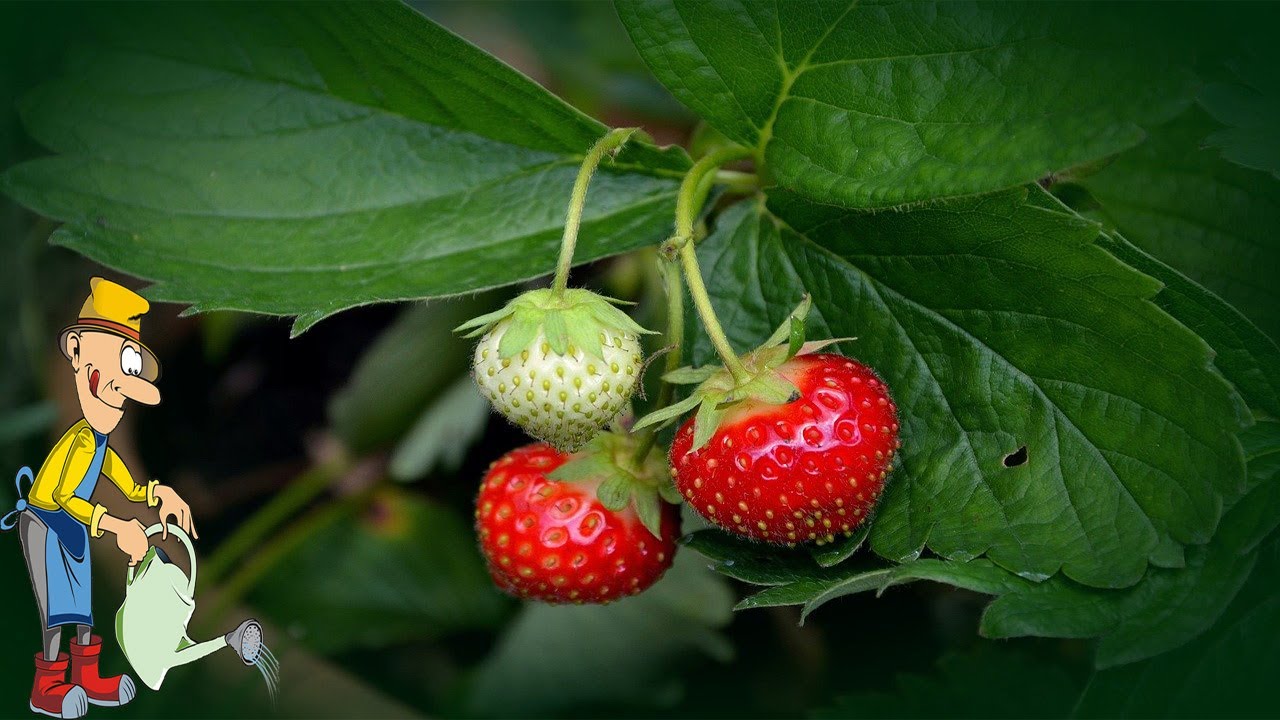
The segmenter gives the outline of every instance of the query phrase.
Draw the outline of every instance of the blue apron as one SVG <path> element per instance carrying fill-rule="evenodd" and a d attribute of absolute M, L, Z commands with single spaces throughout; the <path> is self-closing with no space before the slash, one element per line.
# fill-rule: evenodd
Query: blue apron
<path fill-rule="evenodd" d="M 18 510 L 27 510 L 35 514 L 48 527 L 45 544 L 47 599 L 46 628 L 70 624 L 92 625 L 91 571 L 88 528 L 63 510 L 49 511 L 28 505 L 24 500 L 19 500 Z M 77 497 L 89 501 L 99 479 L 107 445 L 107 436 L 95 433 L 95 453 L 92 461 L 73 493 Z M 19 485 L 24 476 L 30 481 L 32 471 L 24 467 L 18 474 Z M 1 525 L 12 526 L 7 515 Z"/>

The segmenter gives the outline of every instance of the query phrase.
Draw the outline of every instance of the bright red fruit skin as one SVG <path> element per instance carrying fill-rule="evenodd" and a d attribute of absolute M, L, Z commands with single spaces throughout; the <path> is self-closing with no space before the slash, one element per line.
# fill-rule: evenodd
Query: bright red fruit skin
<path fill-rule="evenodd" d="M 848 534 L 864 520 L 877 501 L 899 445 L 897 411 L 885 385 L 870 368 L 846 357 L 830 354 L 811 354 L 794 357 L 776 369 L 797 387 L 802 397 L 783 406 L 749 401 L 730 411 L 705 447 L 689 454 L 695 421 L 689 419 L 676 434 L 669 457 L 679 492 L 697 512 L 714 524 L 734 534 L 768 542 L 789 545 L 808 541 L 831 542 L 837 534 Z"/>
<path fill-rule="evenodd" d="M 516 597 L 554 603 L 604 603 L 641 592 L 654 584 L 673 563 L 679 529 L 678 507 L 662 502 L 661 539 L 655 537 L 644 527 L 631 506 L 617 513 L 604 507 L 595 496 L 597 483 L 555 481 L 545 477 L 571 457 L 545 444 L 533 444 L 511 451 L 489 467 L 477 498 L 476 525 L 482 551 L 496 586 Z"/>

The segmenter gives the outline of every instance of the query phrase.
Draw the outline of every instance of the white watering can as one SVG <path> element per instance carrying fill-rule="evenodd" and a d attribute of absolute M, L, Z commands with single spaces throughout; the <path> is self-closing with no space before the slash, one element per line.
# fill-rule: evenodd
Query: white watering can
<path fill-rule="evenodd" d="M 129 568 L 125 598 L 116 615 L 116 637 L 128 661 L 144 684 L 153 690 L 159 690 L 169 669 L 198 660 L 226 647 L 232 647 L 245 664 L 256 666 L 263 675 L 273 696 L 278 679 L 278 663 L 262 641 L 262 627 L 256 620 L 247 620 L 225 636 L 197 643 L 187 637 L 187 625 L 195 609 L 194 595 L 196 584 L 196 557 L 191 540 L 181 528 L 169 524 L 169 532 L 181 541 L 190 558 L 191 574 L 189 578 L 154 547 L 150 548 L 138 566 Z M 157 523 L 144 531 L 149 537 L 160 533 L 163 527 Z"/>

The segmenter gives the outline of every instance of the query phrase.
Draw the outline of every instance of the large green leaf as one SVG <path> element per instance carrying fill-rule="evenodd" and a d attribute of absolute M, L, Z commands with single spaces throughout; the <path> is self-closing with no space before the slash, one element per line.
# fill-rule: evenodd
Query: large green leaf
<path fill-rule="evenodd" d="M 64 76 L 34 91 L 21 105 L 28 131 L 56 154 L 8 169 L 0 186 L 26 206 L 65 223 L 53 239 L 107 265 L 156 282 L 149 292 L 153 299 L 189 303 L 198 310 L 231 309 L 298 316 L 297 332 L 333 312 L 364 303 L 455 294 L 538 276 L 553 265 L 569 192 L 582 154 L 606 128 L 573 109 L 520 74 L 397 2 L 182 4 L 102 9 L 102 42 L 76 54 Z M 596 179 L 590 192 L 577 260 L 584 261 L 659 241 L 670 226 L 675 174 L 688 164 L 683 151 L 664 152 L 637 143 Z"/>
<path fill-rule="evenodd" d="M 715 306 L 733 342 L 743 350 L 764 339 L 804 291 L 813 296 L 810 336 L 858 337 L 843 349 L 877 368 L 888 383 L 901 410 L 903 459 L 888 486 L 870 538 L 873 550 L 892 561 L 912 559 L 926 546 L 945 559 L 968 560 L 984 553 L 998 565 L 1034 580 L 1061 571 L 1084 585 L 1124 588 L 1140 580 L 1149 562 L 1165 567 L 1183 564 L 1182 545 L 1206 543 L 1217 525 L 1223 498 L 1238 496 L 1244 481 L 1244 460 L 1234 433 L 1239 423 L 1233 390 L 1210 367 L 1210 348 L 1151 302 L 1160 285 L 1122 264 L 1096 244 L 1098 226 L 1027 202 L 1028 190 L 1017 190 L 902 212 L 866 214 L 813 205 L 781 192 L 770 199 L 769 210 L 747 203 L 731 209 L 699 250 Z M 1006 468 L 1004 457 L 1026 446 L 1028 462 Z M 699 362 L 711 359 L 707 342 L 693 348 Z"/>
<path fill-rule="evenodd" d="M 1223 717 L 1275 717 L 1280 715 L 1280 696 L 1274 690 L 1275 669 L 1280 665 L 1280 596 L 1276 592 L 1275 578 L 1280 570 L 1280 543 L 1274 539 L 1263 547 L 1256 572 L 1212 630 L 1190 645 L 1147 661 L 1095 673 L 1079 702 L 1073 716 L 1086 718 Z"/>
<path fill-rule="evenodd" d="M 505 616 L 506 603 L 491 583 L 469 527 L 451 510 L 401 491 L 385 491 L 375 495 L 367 505 L 334 515 L 303 542 L 288 552 L 252 592 L 253 603 L 311 647 L 323 652 L 358 649 L 367 651 L 415 639 L 435 638 L 448 633 L 495 627 Z"/>
<path fill-rule="evenodd" d="M 1241 43 L 1248 49 L 1228 62 L 1234 77 L 1204 86 L 1199 94 L 1200 105 L 1226 127 L 1213 132 L 1206 140 L 1207 145 L 1220 149 L 1223 157 L 1242 166 L 1265 171 L 1280 179 L 1280 75 L 1275 71 L 1280 64 L 1280 52 L 1276 48 L 1273 36 L 1268 32 L 1262 41 Z M 1272 30 L 1280 18 L 1273 7 L 1268 7 L 1269 14 L 1267 28 Z"/>
<path fill-rule="evenodd" d="M 1275 281 L 1280 265 L 1280 180 L 1266 173 L 1247 169 L 1223 160 L 1215 150 L 1202 147 L 1207 136 L 1218 126 L 1196 109 L 1153 131 L 1148 141 L 1121 156 L 1108 167 L 1080 182 L 1100 202 L 1104 215 L 1117 226 L 1126 238 L 1233 304 L 1273 338 L 1280 338 L 1280 288 Z"/>
<path fill-rule="evenodd" d="M 1209 291 L 1134 246 L 1118 235 L 1108 234 L 1100 241 L 1111 253 L 1131 266 L 1162 282 L 1164 287 L 1155 298 L 1155 302 L 1209 343 L 1215 353 L 1214 365 L 1239 391 L 1249 406 L 1274 418 L 1280 418 L 1280 347 L 1237 310 Z"/>
<path fill-rule="evenodd" d="M 1124 591 L 1087 588 L 1059 576 L 1037 585 L 1024 585 L 995 600 L 983 615 L 982 632 L 991 637 L 1030 635 L 1069 637 L 1101 637 L 1095 662 L 1102 668 L 1143 659 L 1180 646 L 1205 631 L 1223 613 L 1254 570 L 1258 543 L 1280 524 L 1280 422 L 1263 422 L 1246 432 L 1244 438 L 1249 461 L 1249 491 L 1237 501 L 1223 519 L 1217 534 L 1208 545 L 1189 549 L 1184 569 L 1151 568 L 1141 583 Z"/>
<path fill-rule="evenodd" d="M 727 661 L 732 649 L 718 630 L 729 622 L 732 595 L 723 580 L 706 570 L 700 558 L 685 550 L 678 555 L 671 571 L 646 593 L 607 605 L 552 606 L 528 603 L 477 672 L 467 694 L 468 712 L 489 717 L 544 717 L 574 715 L 618 715 L 624 709 L 651 710 L 677 702 L 684 690 L 680 669 L 704 654 Z"/>
<path fill-rule="evenodd" d="M 1140 142 L 1144 126 L 1171 117 L 1194 93 L 1189 73 L 1167 61 L 1169 47 L 1156 39 L 1164 17 L 1133 7 L 1035 3 L 799 1 L 779 3 L 748 0 L 618 0 L 619 13 L 647 64 L 676 97 L 736 142 L 758 148 L 771 176 L 783 185 L 821 201 L 856 207 L 880 207 L 995 190 L 1029 182 L 1058 170 L 1110 155 Z"/>

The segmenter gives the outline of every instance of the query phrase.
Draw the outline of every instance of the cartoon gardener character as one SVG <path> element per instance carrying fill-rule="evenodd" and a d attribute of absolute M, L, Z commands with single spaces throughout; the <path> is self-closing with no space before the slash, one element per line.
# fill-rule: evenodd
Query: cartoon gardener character
<path fill-rule="evenodd" d="M 129 500 L 158 508 L 162 524 L 170 520 L 195 536 L 189 507 L 174 490 L 154 481 L 138 485 L 119 456 L 108 445 L 109 436 L 123 418 L 127 400 L 151 406 L 160 403 L 160 394 L 155 382 L 161 372 L 156 357 L 141 341 L 140 320 L 150 307 L 144 298 L 117 283 L 95 277 L 90 280 L 91 291 L 76 323 L 61 331 L 59 344 L 72 369 L 83 419 L 72 425 L 50 451 L 25 498 L 1 523 L 5 530 L 17 526 L 44 628 L 42 652 L 35 654 L 35 678 L 30 700 L 30 710 L 57 718 L 79 718 L 87 712 L 87 705 L 114 706 L 130 703 L 137 691 L 128 675 L 102 677 L 98 668 L 102 639 L 93 633 L 90 539 L 110 532 L 133 566 L 143 558 L 150 544 L 139 520 L 115 517 L 90 499 L 101 475 L 118 487 Z M 61 628 L 73 624 L 76 631 L 69 644 L 70 655 L 60 652 Z M 32 481 L 30 470 L 24 467 L 18 478 Z"/>

